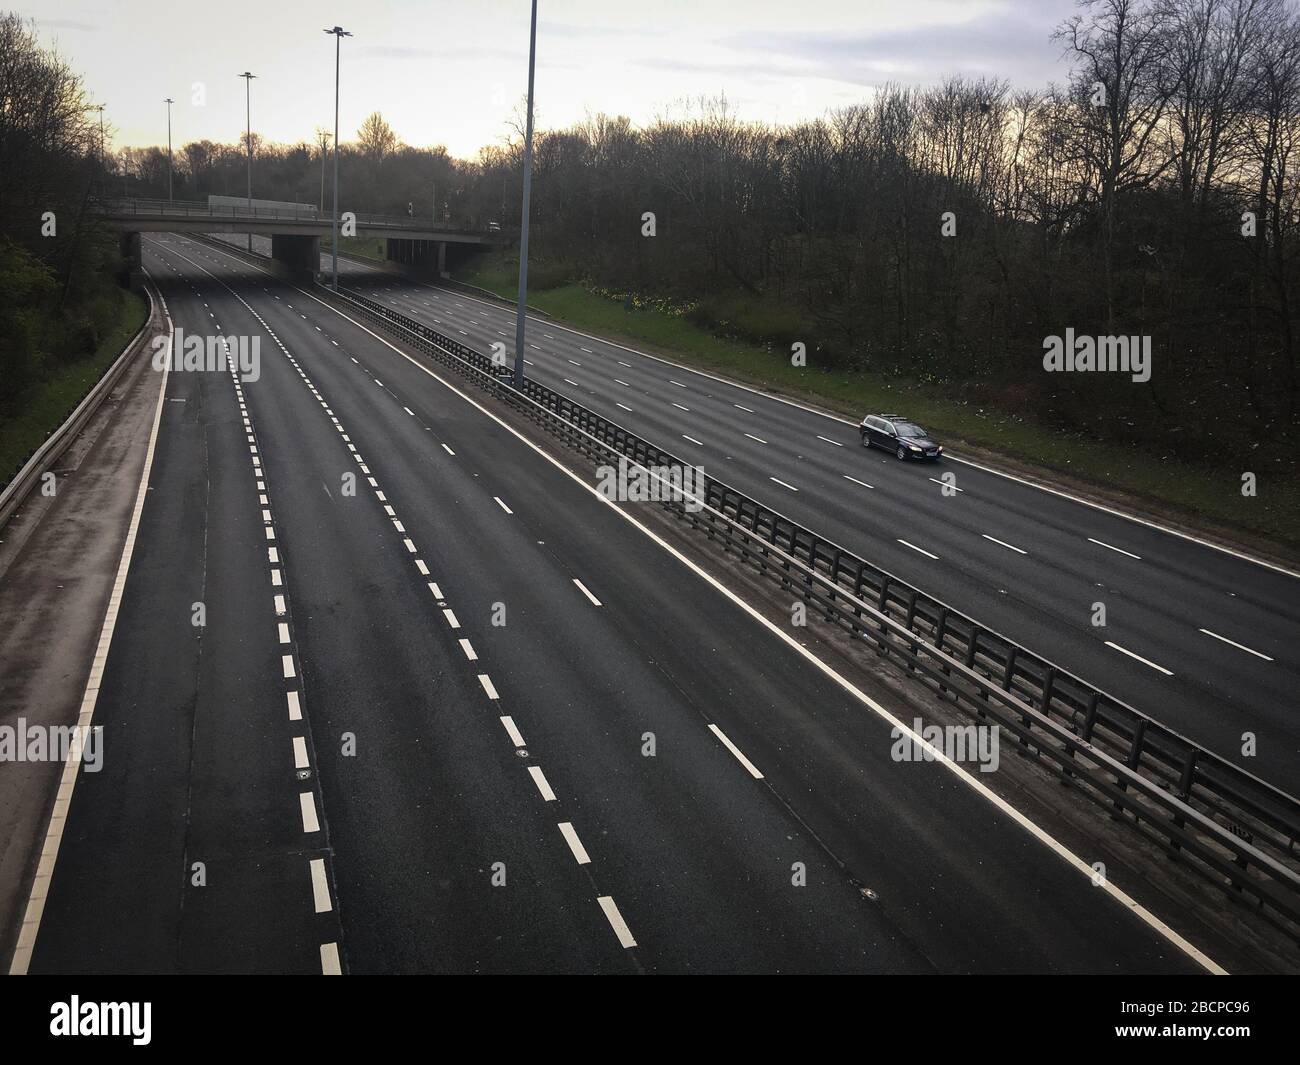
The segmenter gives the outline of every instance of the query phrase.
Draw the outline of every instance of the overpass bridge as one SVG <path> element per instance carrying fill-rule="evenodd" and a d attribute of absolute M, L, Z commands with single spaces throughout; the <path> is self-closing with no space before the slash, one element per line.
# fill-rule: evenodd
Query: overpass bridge
<path fill-rule="evenodd" d="M 150 199 L 101 199 L 94 204 L 94 212 L 122 233 L 122 249 L 134 282 L 140 270 L 140 233 L 148 232 L 207 233 L 247 233 L 271 237 L 272 256 L 300 278 L 315 274 L 320 258 L 320 239 L 332 235 L 332 215 L 309 205 L 276 204 L 255 199 L 236 204 Z M 355 235 L 385 239 L 388 259 L 412 265 L 426 265 L 444 273 L 448 246 L 497 246 L 510 239 L 497 230 L 459 226 L 410 217 L 355 213 Z"/>

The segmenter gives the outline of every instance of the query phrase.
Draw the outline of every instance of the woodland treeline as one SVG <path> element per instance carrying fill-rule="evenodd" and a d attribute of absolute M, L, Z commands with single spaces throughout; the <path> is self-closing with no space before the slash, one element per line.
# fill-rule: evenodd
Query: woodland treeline
<path fill-rule="evenodd" d="M 104 335 L 119 323 L 122 307 L 116 276 L 120 260 L 117 238 L 97 223 L 87 209 L 97 166 L 99 138 L 98 114 L 92 111 L 78 76 L 63 60 L 41 48 L 32 27 L 17 15 L 0 13 L 0 418 L 7 402 L 61 363 L 74 361 L 94 352 Z"/>
<path fill-rule="evenodd" d="M 608 115 L 537 135 L 533 195 L 534 284 L 579 280 L 596 289 L 660 304 L 723 332 L 757 340 L 779 350 L 803 341 L 812 367 L 874 371 L 941 385 L 960 401 L 1187 458 L 1232 451 L 1287 465 L 1297 436 L 1297 194 L 1300 184 L 1300 22 L 1294 0 L 1092 0 L 1053 34 L 1070 68 L 1064 84 L 1026 89 L 1003 80 L 954 77 L 928 87 L 883 85 L 854 106 L 799 124 L 775 128 L 739 120 L 723 100 L 694 101 L 643 127 Z M 340 154 L 344 200 L 350 209 L 441 216 L 461 223 L 517 225 L 522 138 L 484 149 L 470 162 L 403 145 L 377 114 Z M 1154 373 L 1145 385 L 1119 375 L 1044 373 L 1043 341 L 1071 326 L 1077 334 L 1151 336 Z M 254 195 L 309 202 L 320 199 L 321 145 L 275 146 L 254 142 Z M 177 152 L 177 197 L 243 193 L 246 146 L 201 142 Z M 120 154 L 114 164 L 126 190 L 165 195 L 166 155 L 151 149 Z M 642 236 L 645 211 L 655 213 L 656 236 Z M 945 212 L 955 218 L 955 236 L 942 235 Z"/>

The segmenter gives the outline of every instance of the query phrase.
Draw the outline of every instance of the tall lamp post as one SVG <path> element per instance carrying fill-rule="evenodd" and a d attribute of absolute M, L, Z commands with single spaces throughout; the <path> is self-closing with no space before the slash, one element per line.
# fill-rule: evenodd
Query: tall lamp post
<path fill-rule="evenodd" d="M 338 238 L 339 205 L 338 158 L 339 95 L 339 72 L 341 45 L 342 37 L 353 35 L 337 25 L 323 31 L 336 37 L 336 83 L 335 106 L 333 212 L 332 227 L 332 274 L 334 291 L 338 292 Z"/>
<path fill-rule="evenodd" d="M 173 163 L 172 142 L 171 119 L 171 108 L 174 101 L 172 98 L 166 98 L 168 122 L 168 198 L 170 203 L 173 199 Z"/>
<path fill-rule="evenodd" d="M 523 172 L 518 300 L 516 323 L 516 346 L 514 388 L 523 390 L 524 372 L 525 328 L 527 287 L 527 269 L 532 157 L 534 81 L 537 14 L 537 0 L 532 0 L 531 14 L 526 126 Z"/>
<path fill-rule="evenodd" d="M 324 204 L 325 176 L 325 165 L 329 147 L 330 135 L 327 131 L 318 130 L 318 142 L 321 152 L 321 167 L 320 190 L 319 213 L 323 214 Z"/>
<path fill-rule="evenodd" d="M 251 176 L 252 144 L 251 139 L 251 81 L 257 76 L 247 71 L 238 76 L 246 80 L 246 137 L 247 159 L 247 194 L 249 214 L 252 215 Z M 248 234 L 248 251 L 252 251 L 251 238 L 251 230 Z"/>

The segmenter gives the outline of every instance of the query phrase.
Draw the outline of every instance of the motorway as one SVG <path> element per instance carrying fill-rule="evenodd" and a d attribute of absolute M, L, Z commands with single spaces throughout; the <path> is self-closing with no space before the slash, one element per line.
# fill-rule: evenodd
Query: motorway
<path fill-rule="evenodd" d="M 1051 841 L 949 764 L 893 761 L 887 711 L 811 660 L 810 652 L 638 522 L 497 418 L 486 399 L 399 352 L 369 329 L 234 257 L 178 237 L 145 239 L 145 262 L 176 326 L 190 334 L 261 338 L 260 378 L 243 382 L 231 373 L 174 371 L 167 376 L 147 496 L 94 711 L 105 732 L 104 770 L 78 776 L 30 961 L 31 972 L 691 972 L 1198 972 L 1214 966 Z M 716 399 L 696 429 L 721 458 L 729 428 Z M 871 469 L 883 500 L 915 472 Z M 708 394 L 694 378 L 682 395 L 697 415 Z M 444 293 L 467 326 L 481 308 Z"/>
<path fill-rule="evenodd" d="M 951 458 L 935 464 L 903 463 L 879 450 L 863 450 L 855 425 L 540 319 L 529 319 L 525 372 L 778 510 L 1288 792 L 1300 790 L 1300 577 Z M 513 359 L 514 316 L 510 308 L 450 290 L 423 286 L 347 259 L 340 264 L 340 282 L 487 354 L 499 342 Z M 1254 756 L 1241 754 L 1247 732 L 1258 739 Z M 1096 602 L 1106 606 L 1105 628 L 1093 625 Z M 953 490 L 944 493 L 943 475 L 954 475 Z M 896 410 L 882 413 L 909 413 L 901 395 Z M 1238 493 L 1235 474 L 1223 490 Z"/>

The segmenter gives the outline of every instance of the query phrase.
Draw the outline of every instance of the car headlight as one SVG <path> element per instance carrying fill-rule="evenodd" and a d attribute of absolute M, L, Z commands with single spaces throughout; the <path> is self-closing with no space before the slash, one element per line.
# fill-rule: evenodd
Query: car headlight
<path fill-rule="evenodd" d="M 911 451 L 919 451 L 923 449 L 915 445 L 909 444 L 908 447 Z"/>

